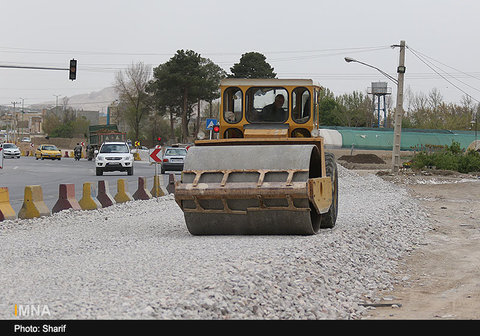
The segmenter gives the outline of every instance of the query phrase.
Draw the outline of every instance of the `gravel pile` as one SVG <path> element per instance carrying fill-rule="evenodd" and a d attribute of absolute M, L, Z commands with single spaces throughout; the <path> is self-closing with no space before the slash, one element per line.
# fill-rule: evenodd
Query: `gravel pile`
<path fill-rule="evenodd" d="M 41 318 L 62 319 L 359 319 L 368 309 L 358 304 L 368 300 L 375 301 L 379 290 L 390 289 L 396 280 L 394 273 L 399 258 L 410 252 L 422 239 L 429 226 L 426 214 L 404 189 L 372 175 L 363 178 L 339 165 L 339 214 L 336 228 L 311 236 L 191 236 L 186 229 L 182 214 L 172 195 L 147 201 L 135 201 L 93 211 L 63 211 L 47 218 L 0 222 L 0 319 L 14 319 L 14 305 L 47 305 L 51 315 Z"/>

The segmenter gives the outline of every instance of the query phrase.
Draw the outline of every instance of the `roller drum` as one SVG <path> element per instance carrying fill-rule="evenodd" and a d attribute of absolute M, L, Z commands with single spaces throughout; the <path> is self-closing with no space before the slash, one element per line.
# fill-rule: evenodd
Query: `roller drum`
<path fill-rule="evenodd" d="M 194 235 L 256 235 L 283 235 L 309 235 L 317 233 L 321 225 L 321 216 L 315 209 L 309 196 L 308 180 L 320 177 L 322 164 L 320 153 L 316 145 L 307 145 L 299 145 L 219 146 L 198 146 L 190 148 L 186 157 L 181 181 L 176 184 L 175 199 L 184 212 L 186 224 L 190 233 Z"/>

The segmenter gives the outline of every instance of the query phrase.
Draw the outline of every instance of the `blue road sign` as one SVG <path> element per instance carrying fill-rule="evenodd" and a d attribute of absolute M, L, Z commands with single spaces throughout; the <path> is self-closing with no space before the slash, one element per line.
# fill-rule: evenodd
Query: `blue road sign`
<path fill-rule="evenodd" d="M 218 124 L 218 123 L 217 119 L 208 119 L 207 117 L 206 122 L 206 129 L 209 130 L 213 130 L 213 127 Z"/>

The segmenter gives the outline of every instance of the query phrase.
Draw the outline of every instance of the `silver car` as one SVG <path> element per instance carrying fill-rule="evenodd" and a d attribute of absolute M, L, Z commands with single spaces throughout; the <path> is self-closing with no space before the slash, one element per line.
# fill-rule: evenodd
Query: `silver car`
<path fill-rule="evenodd" d="M 184 166 L 184 162 L 187 152 L 186 148 L 178 147 L 167 147 L 162 158 L 161 173 L 163 174 L 167 171 L 182 171 Z"/>
<path fill-rule="evenodd" d="M 11 143 L 4 143 L 0 145 L 3 149 L 3 157 L 6 158 L 20 158 L 20 156 L 21 154 L 19 149 L 15 144 Z"/>

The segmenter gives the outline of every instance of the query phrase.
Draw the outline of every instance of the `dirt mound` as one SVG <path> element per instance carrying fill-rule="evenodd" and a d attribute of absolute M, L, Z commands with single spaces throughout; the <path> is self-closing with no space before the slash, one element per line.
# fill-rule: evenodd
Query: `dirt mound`
<path fill-rule="evenodd" d="M 345 155 L 341 156 L 338 160 L 342 160 L 351 163 L 357 163 L 378 164 L 385 164 L 386 162 L 376 155 L 374 154 L 358 154 L 354 155 Z"/>

